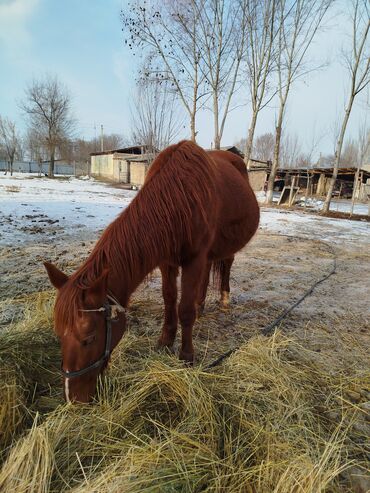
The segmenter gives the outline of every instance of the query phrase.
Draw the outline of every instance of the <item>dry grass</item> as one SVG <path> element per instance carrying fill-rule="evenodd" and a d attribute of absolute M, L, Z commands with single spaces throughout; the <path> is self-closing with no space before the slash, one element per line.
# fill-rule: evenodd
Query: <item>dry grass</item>
<path fill-rule="evenodd" d="M 253 337 L 222 365 L 209 373 L 200 366 L 186 368 L 174 357 L 152 351 L 152 339 L 145 328 L 140 335 L 127 334 L 116 351 L 106 378 L 100 382 L 96 403 L 91 406 L 64 405 L 60 399 L 59 354 L 58 345 L 50 329 L 52 300 L 49 292 L 26 300 L 25 319 L 0 334 L 1 428 L 2 467 L 0 471 L 0 491 L 25 492 L 156 492 L 307 493 L 352 491 L 346 480 L 346 468 L 354 465 L 361 471 L 366 465 L 365 437 L 358 423 L 364 412 L 361 402 L 354 405 L 347 395 L 354 381 L 358 388 L 368 388 L 367 375 L 349 375 L 326 371 L 316 363 L 310 352 L 279 333 L 269 338 Z M 153 309 L 146 325 L 153 323 Z"/>
<path fill-rule="evenodd" d="M 16 193 L 20 192 L 21 187 L 20 186 L 12 185 L 6 185 L 5 187 L 5 191 L 9 193 Z"/>

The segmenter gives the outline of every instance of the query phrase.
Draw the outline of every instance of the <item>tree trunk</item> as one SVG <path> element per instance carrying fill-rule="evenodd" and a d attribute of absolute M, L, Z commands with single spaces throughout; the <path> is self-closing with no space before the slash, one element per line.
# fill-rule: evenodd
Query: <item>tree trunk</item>
<path fill-rule="evenodd" d="M 281 143 L 282 123 L 285 103 L 281 106 L 279 114 L 278 123 L 276 127 L 276 131 L 274 151 L 273 161 L 268 183 L 266 198 L 266 204 L 272 204 L 273 200 L 273 193 L 275 178 L 279 167 L 280 147 Z"/>
<path fill-rule="evenodd" d="M 214 112 L 214 145 L 215 149 L 219 150 L 220 148 L 220 143 L 219 122 L 219 113 L 218 100 L 217 93 L 214 93 L 213 97 L 214 103 L 213 102 Z"/>
<path fill-rule="evenodd" d="M 55 155 L 55 150 L 54 148 L 51 152 L 50 156 L 49 169 L 49 178 L 54 178 L 54 173 Z"/>
<path fill-rule="evenodd" d="M 13 176 L 13 160 L 11 160 L 10 163 L 10 175 Z"/>
<path fill-rule="evenodd" d="M 358 166 L 356 170 L 356 171 L 353 184 L 353 189 L 351 201 L 350 216 L 354 215 L 353 214 L 355 201 L 359 178 L 360 172 L 360 166 Z"/>
<path fill-rule="evenodd" d="M 332 197 L 338 173 L 342 148 L 346 129 L 354 99 L 353 91 L 352 93 L 349 102 L 345 112 L 345 116 L 343 121 L 341 130 L 339 138 L 337 144 L 335 154 L 335 159 L 332 177 L 331 176 L 329 187 L 322 210 L 325 213 L 329 211 Z"/>
<path fill-rule="evenodd" d="M 195 122 L 195 113 L 192 113 L 190 116 L 190 123 L 191 137 L 191 141 L 195 143 L 196 143 L 196 139 Z"/>
<path fill-rule="evenodd" d="M 250 169 L 250 160 L 252 151 L 254 135 L 257 119 L 257 113 L 258 112 L 254 111 L 253 112 L 251 123 L 248 131 L 248 135 L 245 149 L 245 153 L 244 160 L 248 170 Z"/>

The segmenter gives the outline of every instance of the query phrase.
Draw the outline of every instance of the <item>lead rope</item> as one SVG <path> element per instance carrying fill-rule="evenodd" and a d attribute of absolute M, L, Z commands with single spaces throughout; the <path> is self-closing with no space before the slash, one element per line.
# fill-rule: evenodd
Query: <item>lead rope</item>
<path fill-rule="evenodd" d="M 317 281 L 296 301 L 292 304 L 286 309 L 274 320 L 262 329 L 261 332 L 262 335 L 267 336 L 271 335 L 274 329 L 279 325 L 282 320 L 286 318 L 289 313 L 301 303 L 302 303 L 304 299 L 311 295 L 315 288 L 336 273 L 337 264 L 337 260 L 334 248 L 326 243 L 322 242 L 320 243 L 328 248 L 333 257 L 333 265 L 330 271 Z M 222 354 L 215 360 L 205 367 L 205 370 L 208 370 L 217 366 L 223 361 L 230 356 L 240 348 L 240 346 L 238 346 Z M 307 239 L 307 238 L 295 236 L 287 235 L 277 235 L 280 236 L 285 236 L 289 238 Z"/>
<path fill-rule="evenodd" d="M 111 315 L 112 319 L 113 319 L 117 318 L 119 313 L 124 313 L 127 311 L 126 310 L 117 300 L 113 295 L 109 294 L 107 294 L 107 296 L 108 300 L 109 300 L 115 304 L 111 305 Z"/>

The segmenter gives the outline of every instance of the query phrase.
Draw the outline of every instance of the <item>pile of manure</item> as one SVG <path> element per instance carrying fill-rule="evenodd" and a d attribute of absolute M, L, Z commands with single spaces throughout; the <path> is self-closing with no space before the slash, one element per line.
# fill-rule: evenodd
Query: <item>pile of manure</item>
<path fill-rule="evenodd" d="M 367 375 L 352 377 L 327 371 L 315 363 L 308 350 L 279 332 L 268 338 L 254 336 L 221 365 L 209 372 L 201 365 L 188 369 L 174 356 L 154 352 L 151 338 L 128 331 L 115 351 L 107 375 L 100 380 L 97 397 L 94 405 L 73 405 L 64 403 L 61 395 L 60 358 L 58 342 L 52 332 L 52 293 L 46 292 L 25 300 L 25 318 L 0 333 L 0 446 L 1 452 L 0 491 L 16 493 L 35 492 L 39 493 L 72 491 L 82 493 L 156 492 L 307 493 L 353 491 L 347 471 L 355 467 L 361 475 L 366 466 L 365 438 L 358 423 L 364 412 L 361 403 L 353 404 L 347 397 L 350 387 L 368 388 Z"/>

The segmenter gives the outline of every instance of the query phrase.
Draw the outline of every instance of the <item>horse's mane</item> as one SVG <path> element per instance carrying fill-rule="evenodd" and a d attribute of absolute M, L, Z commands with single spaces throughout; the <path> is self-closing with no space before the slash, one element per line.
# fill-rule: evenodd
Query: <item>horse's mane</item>
<path fill-rule="evenodd" d="M 206 225 L 208 221 L 205 206 L 214 197 L 216 168 L 213 161 L 202 148 L 189 141 L 181 141 L 180 143 L 170 146 L 159 154 L 149 169 L 144 185 L 130 205 L 107 227 L 88 258 L 69 279 L 60 291 L 55 307 L 55 316 L 56 326 L 73 327 L 79 309 L 82 305 L 84 291 L 90 287 L 107 266 L 111 276 L 117 275 L 127 283 L 134 282 L 139 273 L 148 274 L 160 261 L 162 256 L 167 259 L 172 255 L 179 259 L 181 246 L 185 241 L 191 243 L 191 224 L 193 212 L 196 210 Z"/>

